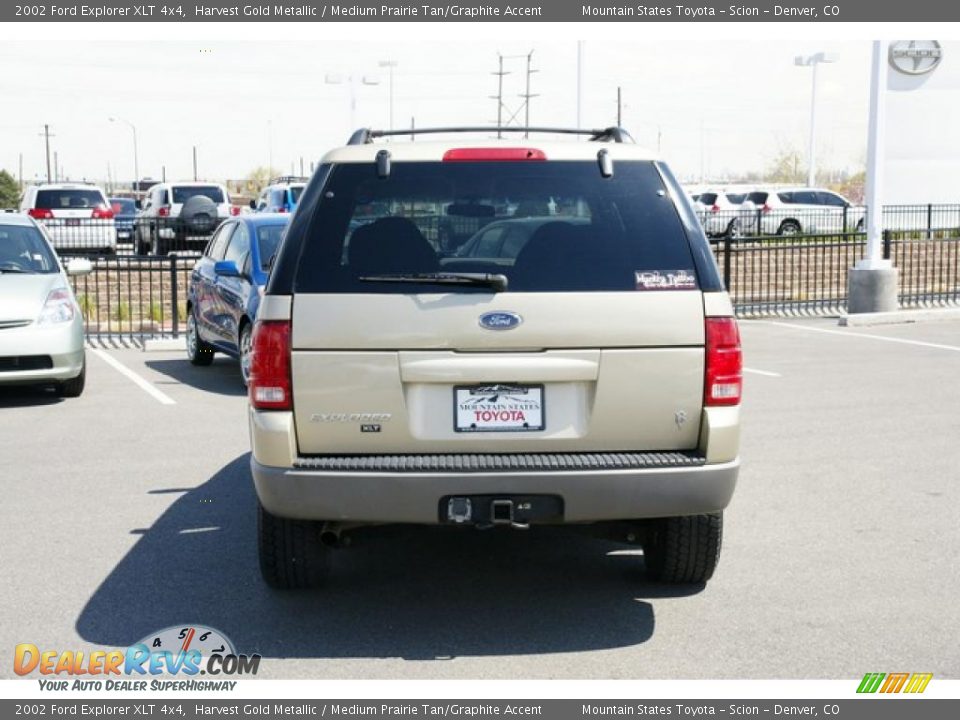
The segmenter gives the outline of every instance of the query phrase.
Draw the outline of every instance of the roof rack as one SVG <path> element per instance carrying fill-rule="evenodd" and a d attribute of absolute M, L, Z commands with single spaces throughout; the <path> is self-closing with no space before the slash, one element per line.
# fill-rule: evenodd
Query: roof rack
<path fill-rule="evenodd" d="M 301 182 L 305 183 L 309 181 L 309 178 L 301 176 L 289 175 L 283 175 L 271 179 L 268 184 L 273 185 L 273 184 L 297 182 Z"/>
<path fill-rule="evenodd" d="M 589 129 L 534 127 L 467 126 L 460 127 L 416 128 L 404 130 L 374 130 L 367 128 L 362 128 L 355 131 L 348 142 L 349 145 L 360 145 L 372 143 L 374 139 L 384 137 L 429 134 L 464 133 L 493 132 L 500 133 L 533 133 L 583 135 L 588 135 L 590 141 L 622 143 L 634 143 L 633 137 L 621 127 L 611 127 L 600 129 Z"/>

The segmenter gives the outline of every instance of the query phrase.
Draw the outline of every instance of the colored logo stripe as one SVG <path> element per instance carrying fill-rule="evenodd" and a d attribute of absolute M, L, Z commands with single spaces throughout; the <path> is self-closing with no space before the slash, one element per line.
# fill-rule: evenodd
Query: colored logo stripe
<path fill-rule="evenodd" d="M 860 685 L 857 690 L 857 693 L 872 693 L 876 692 L 885 676 L 885 673 L 867 673 L 862 680 Z"/>
<path fill-rule="evenodd" d="M 908 693 L 923 693 L 932 678 L 932 673 L 913 673 L 903 692 Z"/>
<path fill-rule="evenodd" d="M 908 673 L 892 673 L 888 675 L 886 680 L 880 690 L 881 693 L 899 693 L 904 685 L 909 675 Z"/>

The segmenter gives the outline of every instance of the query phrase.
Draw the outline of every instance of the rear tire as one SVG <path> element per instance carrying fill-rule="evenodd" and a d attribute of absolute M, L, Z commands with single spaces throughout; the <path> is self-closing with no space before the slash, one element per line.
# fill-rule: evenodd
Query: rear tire
<path fill-rule="evenodd" d="M 648 576 L 655 581 L 677 584 L 705 584 L 713 575 L 719 560 L 722 541 L 723 513 L 666 518 L 655 521 L 643 544 L 644 554 Z"/>
<path fill-rule="evenodd" d="M 329 557 L 331 550 L 322 544 L 319 537 L 320 522 L 282 518 L 272 515 L 258 503 L 258 540 L 259 560 L 261 575 L 268 586 L 275 589 L 285 590 L 314 588 L 322 585 L 329 572 Z"/>
<path fill-rule="evenodd" d="M 800 224 L 795 220 L 784 220 L 781 224 L 777 232 L 778 235 L 799 235 L 802 231 Z"/>
<path fill-rule="evenodd" d="M 238 342 L 240 368 L 241 372 L 241 379 L 245 387 L 249 386 L 252 352 L 252 327 L 249 322 L 246 322 L 241 329 Z"/>
<path fill-rule="evenodd" d="M 212 362 L 214 358 L 214 349 L 200 338 L 193 308 L 189 309 L 187 317 L 186 343 L 187 357 L 191 364 L 195 366 L 209 366 Z"/>
<path fill-rule="evenodd" d="M 75 398 L 81 395 L 85 386 L 85 360 L 80 373 L 77 377 L 61 382 L 57 386 L 57 394 L 62 397 Z"/>

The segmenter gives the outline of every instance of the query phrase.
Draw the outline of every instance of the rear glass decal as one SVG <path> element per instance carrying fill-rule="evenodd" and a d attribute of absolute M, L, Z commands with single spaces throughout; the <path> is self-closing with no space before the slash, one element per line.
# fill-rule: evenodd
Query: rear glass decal
<path fill-rule="evenodd" d="M 697 283 L 695 275 L 690 270 L 682 270 L 659 271 L 635 271 L 636 289 L 644 291 L 651 290 L 686 290 L 697 289 Z"/>

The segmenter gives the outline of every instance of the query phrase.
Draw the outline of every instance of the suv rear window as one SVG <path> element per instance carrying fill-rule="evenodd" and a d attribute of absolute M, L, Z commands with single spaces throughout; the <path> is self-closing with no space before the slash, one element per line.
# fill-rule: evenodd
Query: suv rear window
<path fill-rule="evenodd" d="M 768 197 L 768 193 L 756 191 L 749 193 L 746 197 L 747 200 L 758 205 L 766 204 Z"/>
<path fill-rule="evenodd" d="M 105 199 L 101 193 L 94 189 L 45 189 L 37 191 L 36 208 L 41 209 L 75 209 L 94 208 L 105 206 Z"/>
<path fill-rule="evenodd" d="M 394 163 L 389 178 L 378 179 L 374 164 L 344 164 L 333 169 L 312 222 L 296 276 L 296 292 L 398 293 L 490 292 L 488 285 L 395 282 L 397 276 L 425 273 L 486 273 L 507 275 L 510 292 L 591 291 L 638 290 L 641 273 L 682 271 L 696 277 L 689 241 L 670 195 L 654 163 L 647 161 L 617 161 L 613 178 L 602 178 L 595 162 L 502 162 Z M 496 222 L 521 238 L 509 244 L 474 239 L 488 224 Z M 477 247 L 465 256 L 460 249 L 472 242 Z"/>
<path fill-rule="evenodd" d="M 705 205 L 712 205 L 716 203 L 718 197 L 717 193 L 704 193 L 700 195 L 699 202 Z"/>
<path fill-rule="evenodd" d="M 207 197 L 215 203 L 220 204 L 225 202 L 222 190 L 218 187 L 200 186 L 173 186 L 172 191 L 174 204 L 183 204 L 192 197 L 199 195 Z"/>

